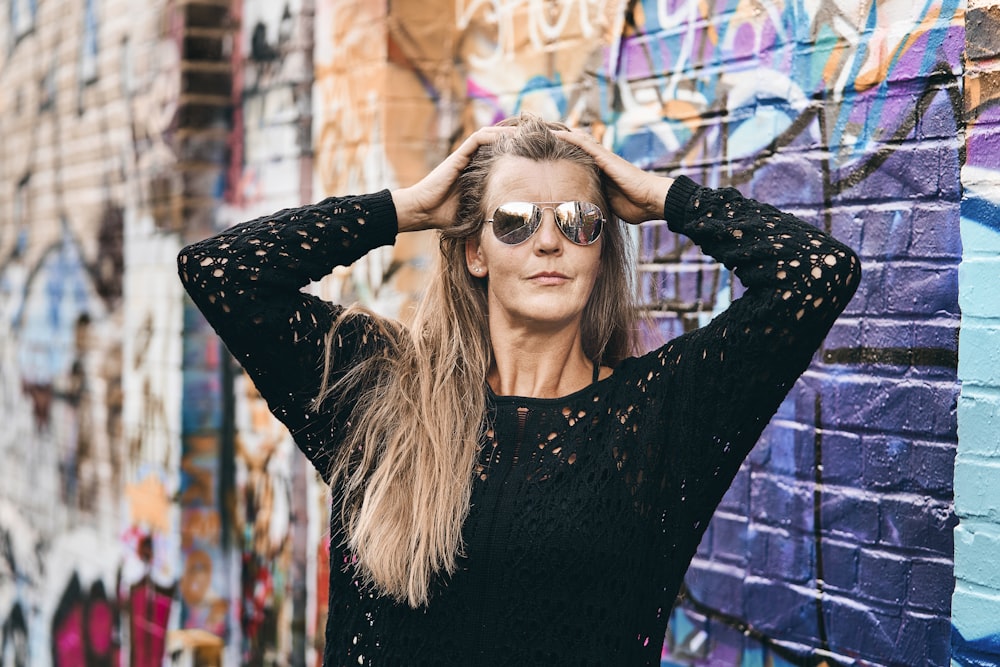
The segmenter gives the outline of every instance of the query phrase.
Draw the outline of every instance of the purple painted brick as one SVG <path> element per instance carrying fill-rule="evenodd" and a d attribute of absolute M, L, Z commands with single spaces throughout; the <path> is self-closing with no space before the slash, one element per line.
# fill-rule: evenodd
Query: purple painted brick
<path fill-rule="evenodd" d="M 723 613 L 739 616 L 744 615 L 744 579 L 742 575 L 729 570 L 723 570 L 719 568 L 704 568 L 693 566 L 687 573 L 685 580 L 695 599 Z"/>
<path fill-rule="evenodd" d="M 829 644 L 833 651 L 845 653 L 880 664 L 885 664 L 888 657 L 893 656 L 897 636 L 902 623 L 899 611 L 868 606 L 862 607 L 854 600 L 828 596 L 823 599 L 823 606 Z"/>
<path fill-rule="evenodd" d="M 945 501 L 950 500 L 953 483 L 955 446 L 912 441 L 903 438 L 890 436 L 872 436 L 864 439 L 864 451 L 865 467 L 864 480 L 866 488 L 900 491 L 910 491 L 933 496 Z"/>
<path fill-rule="evenodd" d="M 957 266 L 889 264 L 884 275 L 884 281 L 881 286 L 887 291 L 886 304 L 888 313 L 896 315 L 905 314 L 939 315 L 944 314 L 955 316 L 959 315 L 958 300 L 958 275 Z"/>
<path fill-rule="evenodd" d="M 863 462 L 861 442 L 861 437 L 854 434 L 838 432 L 824 432 L 822 436 L 822 480 L 826 483 L 846 485 L 854 485 L 860 482 L 863 470 Z"/>
<path fill-rule="evenodd" d="M 850 593 L 855 591 L 858 584 L 858 569 L 859 549 L 852 544 L 830 539 L 823 539 L 820 544 L 820 552 L 822 556 L 822 571 L 821 575 L 824 583 L 824 590 L 835 589 L 845 593 Z"/>
<path fill-rule="evenodd" d="M 811 535 L 783 535 L 779 533 L 771 533 L 768 538 L 767 566 L 772 578 L 780 579 L 794 583 L 805 584 L 815 579 L 815 557 L 814 540 Z"/>
<path fill-rule="evenodd" d="M 897 491 L 905 489 L 904 481 L 910 466 L 911 446 L 908 440 L 898 436 L 880 436 L 863 437 L 862 445 L 864 464 L 864 470 L 863 481 L 866 488 Z"/>
<path fill-rule="evenodd" d="M 823 346 L 826 350 L 837 349 L 848 349 L 858 347 L 862 345 L 862 336 L 868 321 L 845 317 L 842 317 L 837 320 L 824 340 Z"/>
<path fill-rule="evenodd" d="M 745 567 L 747 560 L 747 520 L 743 518 L 717 514 L 712 520 L 713 533 L 712 538 L 712 556 L 715 560 Z"/>
<path fill-rule="evenodd" d="M 917 443 L 911 461 L 910 476 L 915 490 L 928 494 L 940 500 L 947 501 L 951 499 L 953 494 L 954 468 L 956 452 L 956 446 L 949 444 L 945 445 L 930 443 Z"/>
<path fill-rule="evenodd" d="M 745 597 L 746 619 L 759 630 L 771 636 L 797 641 L 812 643 L 818 640 L 818 624 L 816 599 L 812 593 L 781 585 L 776 582 L 755 578 L 745 582 Z"/>
<path fill-rule="evenodd" d="M 907 557 L 899 555 L 862 549 L 859 556 L 859 590 L 862 596 L 895 606 L 903 604 L 907 597 L 909 586 L 909 571 L 910 563 Z"/>
<path fill-rule="evenodd" d="M 953 530 L 957 522 L 951 503 L 931 500 L 915 494 L 911 499 L 903 500 L 892 498 L 882 498 L 880 512 L 880 543 L 885 545 L 919 550 L 948 558 L 953 554 Z"/>
<path fill-rule="evenodd" d="M 951 599 L 955 584 L 954 566 L 951 560 L 925 560 L 917 559 L 912 562 L 907 602 L 908 606 L 948 616 L 951 608 Z"/>
<path fill-rule="evenodd" d="M 862 178 L 855 170 L 860 167 L 854 164 L 839 171 L 834 177 L 834 182 L 841 184 L 842 190 L 837 202 L 890 202 L 918 198 L 957 198 L 958 193 L 954 184 L 959 182 L 957 147 L 943 144 L 922 143 L 918 144 L 902 144 L 876 171 L 864 172 Z"/>
<path fill-rule="evenodd" d="M 777 529 L 760 525 L 750 532 L 750 563 L 748 569 L 752 574 L 771 580 L 803 584 L 813 579 L 813 560 L 812 537 L 791 533 L 783 529 Z"/>
<path fill-rule="evenodd" d="M 803 155 L 787 154 L 780 154 L 756 169 L 751 185 L 750 196 L 754 199 L 768 203 L 780 209 L 786 209 L 797 205 L 812 204 L 823 201 L 822 173 L 817 163 Z"/>
<path fill-rule="evenodd" d="M 835 377 L 830 382 L 833 397 L 824 400 L 822 405 L 823 423 L 836 423 L 842 427 L 881 431 L 886 433 L 909 434 L 946 439 L 954 439 L 956 431 L 956 407 L 958 388 L 953 383 L 907 382 L 891 384 L 877 378 L 865 381 Z"/>
<path fill-rule="evenodd" d="M 880 527 L 878 503 L 873 496 L 838 492 L 828 488 L 822 493 L 820 513 L 822 534 L 832 536 L 841 536 L 861 544 L 873 544 L 878 540 Z"/>
<path fill-rule="evenodd" d="M 886 292 L 881 287 L 886 269 L 884 264 L 867 264 L 863 262 L 863 270 L 860 283 L 855 294 L 844 310 L 844 315 L 872 315 L 879 316 L 884 314 L 886 309 Z"/>
<path fill-rule="evenodd" d="M 751 473 L 748 466 L 745 463 L 734 479 L 719 505 L 719 509 L 730 511 L 736 513 L 746 514 L 750 506 L 751 490 Z"/>
<path fill-rule="evenodd" d="M 955 117 L 954 109 L 951 104 L 950 95 L 955 95 L 962 100 L 962 93 L 957 84 L 957 80 L 949 80 L 947 84 L 938 87 L 931 104 L 921 116 L 918 122 L 917 137 L 922 140 L 939 139 L 952 139 L 958 135 L 959 123 Z"/>
<path fill-rule="evenodd" d="M 893 656 L 895 665 L 947 665 L 950 661 L 950 646 L 951 624 L 947 613 L 944 617 L 913 613 L 904 614 L 898 642 Z"/>
<path fill-rule="evenodd" d="M 810 427 L 793 427 L 771 424 L 765 431 L 762 437 L 751 453 L 751 468 L 755 471 L 764 471 L 809 480 L 813 479 L 815 430 Z"/>
<path fill-rule="evenodd" d="M 766 525 L 777 526 L 801 532 L 811 532 L 813 523 L 813 500 L 811 490 L 793 480 L 765 474 L 754 475 L 751 488 L 751 516 L 754 520 Z"/>
<path fill-rule="evenodd" d="M 943 202 L 918 206 L 913 209 L 912 235 L 910 256 L 916 258 L 943 258 L 960 259 L 962 255 L 961 235 L 959 231 L 960 217 L 960 205 L 955 202 Z"/>
<path fill-rule="evenodd" d="M 701 558 L 712 559 L 713 523 L 715 523 L 710 521 L 696 551 L 696 555 Z"/>
<path fill-rule="evenodd" d="M 903 258 L 908 255 L 912 233 L 912 213 L 908 208 L 900 207 L 893 210 L 871 210 L 858 214 L 863 220 L 860 243 L 855 249 L 863 259 L 870 259 L 886 260 Z"/>
<path fill-rule="evenodd" d="M 830 217 L 830 233 L 836 238 L 856 251 L 861 247 L 862 239 L 870 214 L 869 208 L 838 206 L 832 209 Z"/>

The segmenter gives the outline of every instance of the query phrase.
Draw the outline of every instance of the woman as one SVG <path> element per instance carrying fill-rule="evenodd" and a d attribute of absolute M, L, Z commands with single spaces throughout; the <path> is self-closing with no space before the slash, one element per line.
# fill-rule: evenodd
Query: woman
<path fill-rule="evenodd" d="M 849 249 L 811 226 L 730 190 L 713 190 L 643 172 L 587 137 L 529 115 L 478 131 L 417 186 L 360 197 L 336 198 L 245 223 L 182 251 L 179 272 L 190 294 L 335 493 L 332 523 L 330 601 L 324 664 L 657 665 L 672 603 L 707 523 L 747 453 L 851 296 L 860 276 L 857 258 Z M 621 219 L 630 224 L 660 218 L 737 272 L 748 291 L 710 324 L 641 357 L 634 357 L 636 323 Z M 441 264 L 409 329 L 359 309 L 344 309 L 300 292 L 300 288 L 406 231 L 440 229 Z"/>

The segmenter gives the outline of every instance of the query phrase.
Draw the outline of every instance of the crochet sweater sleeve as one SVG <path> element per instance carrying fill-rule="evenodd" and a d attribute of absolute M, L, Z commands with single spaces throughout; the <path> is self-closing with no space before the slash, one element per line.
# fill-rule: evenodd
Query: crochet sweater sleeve
<path fill-rule="evenodd" d="M 330 447 L 347 413 L 348 405 L 333 413 L 316 414 L 310 406 L 320 387 L 325 339 L 342 308 L 301 291 L 306 285 L 327 275 L 334 267 L 349 265 L 375 247 L 393 243 L 397 232 L 395 208 L 388 190 L 376 194 L 344 198 L 328 198 L 314 205 L 280 211 L 233 227 L 183 249 L 178 258 L 179 276 L 194 302 L 249 375 L 275 415 L 291 430 L 296 442 L 324 478 L 328 479 L 331 454 Z M 345 367 L 381 344 L 369 318 L 359 317 L 341 327 L 334 342 L 338 366 Z"/>
<path fill-rule="evenodd" d="M 653 355 L 650 379 L 659 374 L 669 430 L 665 455 L 672 466 L 680 466 L 686 490 L 680 494 L 700 507 L 715 507 L 727 489 L 730 481 L 797 378 L 804 372 L 829 329 L 851 298 L 860 280 L 859 260 L 852 250 L 830 236 L 791 215 L 741 195 L 736 189 L 706 189 L 681 176 L 674 183 L 666 199 L 665 215 L 670 229 L 688 236 L 706 253 L 735 272 L 747 291 L 707 325 L 671 341 Z"/>

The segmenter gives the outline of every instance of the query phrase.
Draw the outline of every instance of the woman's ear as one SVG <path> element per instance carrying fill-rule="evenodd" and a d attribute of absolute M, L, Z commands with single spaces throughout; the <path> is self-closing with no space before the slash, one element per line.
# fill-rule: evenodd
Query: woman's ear
<path fill-rule="evenodd" d="M 465 246 L 465 250 L 467 267 L 471 274 L 476 277 L 486 277 L 488 270 L 483 255 L 479 237 L 480 236 L 476 235 L 466 239 Z"/>

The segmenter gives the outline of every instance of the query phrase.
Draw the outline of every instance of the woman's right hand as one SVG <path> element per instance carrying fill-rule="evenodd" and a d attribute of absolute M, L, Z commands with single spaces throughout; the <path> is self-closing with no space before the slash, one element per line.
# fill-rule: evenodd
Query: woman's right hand
<path fill-rule="evenodd" d="M 480 146 L 492 143 L 499 136 L 513 132 L 515 127 L 484 127 L 471 134 L 458 148 L 421 180 L 412 186 L 394 190 L 391 194 L 396 209 L 399 232 L 446 228 L 454 224 L 458 205 L 458 194 L 455 186 L 458 176 L 468 164 L 473 154 Z"/>

